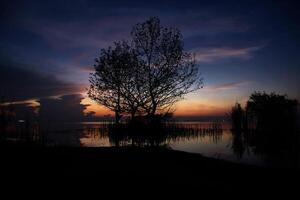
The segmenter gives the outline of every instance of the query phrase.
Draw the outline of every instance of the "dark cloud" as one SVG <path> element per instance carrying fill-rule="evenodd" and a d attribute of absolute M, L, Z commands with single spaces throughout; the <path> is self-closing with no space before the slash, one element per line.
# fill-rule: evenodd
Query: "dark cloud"
<path fill-rule="evenodd" d="M 40 105 L 33 105 L 29 102 L 24 101 L 24 102 L 5 103 L 2 106 L 14 113 L 16 117 L 16 120 L 25 120 L 31 122 L 36 122 L 38 121 L 42 123 L 51 123 L 51 125 L 55 125 L 56 122 L 74 122 L 100 120 L 104 118 L 95 117 L 95 112 L 92 111 L 87 113 L 86 114 L 85 109 L 90 105 L 81 103 L 84 97 L 80 94 L 68 94 L 70 95 L 65 95 L 58 97 L 47 97 L 39 99 L 36 103 Z"/>
<path fill-rule="evenodd" d="M 30 104 L 26 103 L 22 104 L 15 104 L 11 105 L 13 111 L 16 115 L 17 120 L 25 120 L 30 121 L 32 122 L 36 120 L 38 116 L 37 108 L 35 107 L 30 106 Z"/>
<path fill-rule="evenodd" d="M 84 109 L 85 110 L 87 106 L 87 105 L 80 104 L 83 98 L 84 97 L 80 94 L 72 94 L 70 95 L 66 95 L 62 96 L 59 98 L 43 98 L 39 100 L 40 106 L 39 111 L 39 115 L 42 120 L 51 121 L 81 121 L 85 119 Z M 90 114 L 89 118 L 92 115 Z"/>
<path fill-rule="evenodd" d="M 9 101 L 19 101 L 29 99 L 40 98 L 44 97 L 60 95 L 73 93 L 77 93 L 81 90 L 80 85 L 76 84 L 67 83 L 57 79 L 54 76 L 46 75 L 24 68 L 26 67 L 17 66 L 14 64 L 0 64 L 0 95 Z"/>
<path fill-rule="evenodd" d="M 200 66 L 206 82 L 214 85 L 221 82 L 238 82 L 242 80 L 253 80 L 259 83 L 257 90 L 265 88 L 276 91 L 280 88 L 287 93 L 298 93 L 299 77 L 299 65 L 300 27 L 297 1 L 287 0 L 265 1 L 213 0 L 208 1 L 194 0 L 176 1 L 158 0 L 148 1 L 132 0 L 128 1 L 68 0 L 0 0 L 0 55 L 4 54 L 10 60 L 21 63 L 28 63 L 31 67 L 19 67 L 8 65 L 0 66 L 1 77 L 0 95 L 4 95 L 14 100 L 73 93 L 78 91 L 78 84 L 88 84 L 88 75 L 101 48 L 109 46 L 115 41 L 128 38 L 132 26 L 151 16 L 159 16 L 163 25 L 177 27 L 182 31 L 186 50 L 196 53 L 196 58 L 201 61 Z M 77 85 L 66 83 L 59 80 L 76 83 Z M 286 74 L 287 79 L 281 74 Z"/>

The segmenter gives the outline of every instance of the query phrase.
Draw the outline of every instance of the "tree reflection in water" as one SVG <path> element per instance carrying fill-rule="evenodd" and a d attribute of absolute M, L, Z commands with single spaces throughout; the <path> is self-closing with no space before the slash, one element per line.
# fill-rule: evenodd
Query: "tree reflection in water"
<path fill-rule="evenodd" d="M 238 157 L 236 158 L 241 159 L 245 153 L 245 151 L 249 152 L 255 155 L 264 157 L 264 158 L 267 163 L 267 165 L 285 167 L 292 167 L 299 168 L 300 155 L 299 146 L 299 136 L 295 134 L 295 137 L 286 137 L 284 133 L 274 133 L 271 137 L 264 133 L 251 130 L 245 131 L 234 131 L 233 129 L 232 134 L 233 135 L 232 142 L 232 147 L 233 153 Z"/>
<path fill-rule="evenodd" d="M 86 127 L 82 137 L 93 138 L 100 140 L 106 140 L 106 146 L 121 146 L 144 147 L 170 147 L 170 145 L 178 142 L 187 143 L 187 144 L 191 141 L 200 141 L 209 138 L 211 143 L 216 143 L 214 144 L 222 143 L 225 128 L 221 124 L 211 123 L 168 123 L 159 129 L 150 129 L 146 131 L 141 130 L 130 132 L 130 128 L 126 129 L 122 128 L 118 129 L 111 124 L 103 124 L 95 129 Z M 267 162 L 267 165 L 274 166 L 297 167 L 299 166 L 299 148 L 297 139 L 284 137 L 284 134 L 275 134 L 272 138 L 264 136 L 265 134 L 252 130 L 244 131 L 239 131 L 231 130 L 231 145 L 232 153 L 236 156 L 237 160 L 242 160 L 247 155 L 253 155 L 261 157 Z M 201 141 L 197 143 L 201 146 Z"/>
<path fill-rule="evenodd" d="M 103 123 L 96 128 L 92 128 L 87 126 L 84 126 L 83 137 L 88 138 L 98 138 L 103 140 L 108 138 L 110 146 L 129 146 L 144 147 L 149 146 L 153 147 L 164 146 L 168 146 L 168 144 L 183 140 L 187 141 L 192 140 L 199 140 L 202 138 L 209 136 L 214 143 L 218 143 L 218 141 L 222 139 L 222 128 L 221 124 L 217 123 L 166 123 L 159 127 L 149 128 L 146 131 L 143 127 L 137 128 L 135 126 L 134 130 L 126 124 L 116 126 L 116 125 L 108 123 Z"/>
<path fill-rule="evenodd" d="M 214 151 L 222 154 L 225 148 L 229 149 L 231 154 L 234 155 L 237 161 L 242 161 L 251 155 L 263 160 L 270 166 L 299 167 L 299 139 L 297 134 L 293 137 L 285 137 L 284 133 L 280 134 L 278 133 L 274 134 L 270 137 L 265 134 L 255 131 L 240 131 L 228 130 L 224 124 L 193 122 L 195 123 L 167 123 L 161 128 L 150 129 L 145 132 L 144 128 L 136 131 L 130 132 L 130 128 L 124 130 L 124 128 L 118 129 L 111 123 L 94 123 L 90 124 L 80 123 L 68 123 L 64 125 L 59 125 L 54 129 L 53 125 L 51 129 L 44 129 L 41 133 L 43 140 L 32 138 L 31 142 L 42 143 L 43 145 L 96 147 L 111 146 L 152 147 L 160 147 L 173 148 L 175 144 L 183 144 L 184 146 L 195 145 L 202 148 L 200 151 L 190 151 L 197 153 L 202 153 L 203 148 L 218 148 Z M 11 134 L 10 137 L 13 137 L 19 134 Z M 17 137 L 14 141 L 18 141 Z M 26 131 L 29 133 L 33 131 Z"/>

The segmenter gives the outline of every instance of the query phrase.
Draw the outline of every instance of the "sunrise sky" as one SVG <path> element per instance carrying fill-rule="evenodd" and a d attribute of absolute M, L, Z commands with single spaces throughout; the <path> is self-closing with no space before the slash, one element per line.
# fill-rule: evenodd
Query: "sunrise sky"
<path fill-rule="evenodd" d="M 143 21 L 152 16 L 158 16 L 163 26 L 170 26 L 180 28 L 184 37 L 185 51 L 194 52 L 204 79 L 204 88 L 190 95 L 175 105 L 175 115 L 194 116 L 217 116 L 224 115 L 235 102 L 245 103 L 250 94 L 256 90 L 286 94 L 290 97 L 300 99 L 300 59 L 299 55 L 300 45 L 300 27 L 299 23 L 300 15 L 297 6 L 291 1 L 213 1 L 132 1 L 92 1 L 84 0 L 74 1 L 62 0 L 28 1 L 2 0 L 0 4 L 0 95 L 13 102 L 31 102 L 36 106 L 41 98 L 54 97 L 70 94 L 83 94 L 82 104 L 90 104 L 86 108 L 86 112 L 94 111 L 99 117 L 110 112 L 106 109 L 98 105 L 86 97 L 89 73 L 93 72 L 94 59 L 98 56 L 101 48 L 106 48 L 115 41 L 129 38 L 130 31 L 133 25 Z"/>

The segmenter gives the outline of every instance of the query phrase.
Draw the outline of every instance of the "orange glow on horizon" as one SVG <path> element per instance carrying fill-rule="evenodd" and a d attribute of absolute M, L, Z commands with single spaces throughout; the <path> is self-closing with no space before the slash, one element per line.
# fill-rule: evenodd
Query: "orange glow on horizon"
<path fill-rule="evenodd" d="M 91 112 L 95 112 L 95 116 L 114 115 L 113 114 L 113 112 L 107 108 L 103 106 L 98 104 L 94 101 L 87 97 L 85 97 L 81 102 L 81 104 L 86 105 L 87 105 L 86 109 L 83 111 L 87 114 Z"/>
<path fill-rule="evenodd" d="M 228 111 L 229 106 L 214 102 L 194 100 L 184 100 L 180 102 L 178 102 L 175 106 L 175 116 L 221 116 L 225 115 Z"/>
<path fill-rule="evenodd" d="M 174 111 L 175 116 L 223 116 L 229 111 L 230 105 L 221 104 L 220 102 L 207 101 L 203 100 L 202 101 L 196 100 L 185 100 L 178 102 L 174 107 L 173 111 Z M 81 103 L 88 106 L 85 108 L 85 113 L 95 112 L 95 116 L 114 115 L 114 113 L 110 110 L 101 105 L 98 104 L 92 100 L 87 97 L 83 99 Z"/>

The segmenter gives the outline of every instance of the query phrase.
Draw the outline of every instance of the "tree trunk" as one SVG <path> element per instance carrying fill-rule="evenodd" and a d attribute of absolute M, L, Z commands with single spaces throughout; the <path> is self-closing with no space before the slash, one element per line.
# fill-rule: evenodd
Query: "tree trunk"
<path fill-rule="evenodd" d="M 115 123 L 118 124 L 119 124 L 121 117 L 119 112 L 117 111 L 115 111 Z"/>
<path fill-rule="evenodd" d="M 150 119 L 153 123 L 154 118 L 155 120 L 155 116 L 157 105 L 155 104 L 153 104 L 153 107 L 150 114 Z"/>
<path fill-rule="evenodd" d="M 155 116 L 156 111 L 157 107 L 157 105 L 155 104 L 153 104 L 153 109 L 152 107 L 151 115 L 152 117 Z"/>
<path fill-rule="evenodd" d="M 117 101 L 117 107 L 115 112 L 115 116 L 116 124 L 119 124 L 120 118 L 121 118 L 120 113 L 121 108 L 120 105 L 120 95 L 121 97 L 120 90 L 120 86 L 118 86 Z"/>
<path fill-rule="evenodd" d="M 135 116 L 136 111 L 134 109 L 131 113 L 131 120 L 133 120 Z"/>

